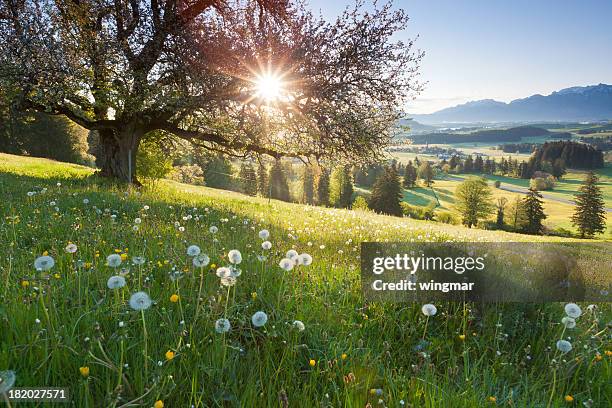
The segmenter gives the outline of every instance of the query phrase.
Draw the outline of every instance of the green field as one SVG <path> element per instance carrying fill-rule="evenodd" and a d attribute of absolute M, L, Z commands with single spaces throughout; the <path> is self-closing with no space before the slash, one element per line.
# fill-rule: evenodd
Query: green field
<path fill-rule="evenodd" d="M 410 241 L 421 242 L 470 241 L 570 241 L 559 238 L 529 236 L 376 215 L 371 213 L 291 204 L 162 180 L 157 188 L 138 190 L 99 179 L 87 168 L 50 161 L 0 154 L 0 243 L 0 371 L 11 369 L 16 373 L 15 387 L 69 386 L 73 407 L 92 407 L 163 406 L 168 407 L 317 407 L 475 407 L 501 405 L 521 407 L 612 406 L 609 382 L 612 359 L 609 322 L 612 317 L 611 304 L 599 304 L 595 309 L 581 303 L 583 313 L 574 329 L 562 329 L 563 304 L 497 304 L 437 303 L 438 314 L 426 319 L 419 304 L 367 303 L 362 297 L 359 274 L 359 243 L 363 241 Z M 233 287 L 220 286 L 215 267 L 228 265 L 228 252 L 234 248 L 242 253 L 241 273 Z M 278 264 L 289 249 L 312 255 L 312 264 L 285 271 Z M 127 304 L 132 293 L 142 290 L 151 295 L 153 306 L 138 313 Z M 186 250 L 195 243 L 211 258 L 207 267 L 194 267 Z M 55 266 L 47 272 L 35 271 L 32 263 L 45 252 L 55 259 Z M 107 288 L 108 277 L 121 274 L 128 284 L 119 290 Z M 574 349 L 564 355 L 554 347 L 559 338 L 570 339 Z M 223 335 L 215 331 L 215 320 L 227 317 L 232 328 Z M 255 328 L 250 319 L 257 310 L 267 313 L 268 322 Z M 452 185 L 436 184 L 447 205 L 452 201 Z M 258 233 L 269 229 L 272 249 L 263 251 Z M 106 257 L 118 253 L 124 260 L 116 269 L 106 264 Z M 586 277 L 594 280 L 609 279 L 600 269 Z M 76 254 L 64 250 L 70 242 L 77 246 Z M 134 263 L 134 257 L 145 257 L 144 264 Z M 303 332 L 295 320 L 304 322 Z"/>

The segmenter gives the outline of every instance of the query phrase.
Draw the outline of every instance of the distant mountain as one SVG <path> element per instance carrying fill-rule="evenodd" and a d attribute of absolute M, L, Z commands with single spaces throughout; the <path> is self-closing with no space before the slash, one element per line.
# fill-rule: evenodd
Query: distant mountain
<path fill-rule="evenodd" d="M 612 118 L 612 85 L 600 84 L 591 86 L 566 88 L 546 96 L 537 94 L 526 98 L 514 100 L 508 103 L 488 99 L 470 102 L 441 110 L 431 114 L 417 115 L 410 115 L 413 119 L 424 124 L 458 123 L 527 122 L 543 121 L 566 122 L 603 120 Z"/>

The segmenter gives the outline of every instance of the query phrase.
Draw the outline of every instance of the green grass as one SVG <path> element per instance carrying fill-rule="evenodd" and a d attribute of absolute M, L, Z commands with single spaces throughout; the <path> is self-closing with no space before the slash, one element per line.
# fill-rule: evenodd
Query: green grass
<path fill-rule="evenodd" d="M 0 371 L 11 368 L 17 375 L 16 387 L 69 386 L 73 407 L 114 407 L 128 404 L 150 407 L 159 399 L 168 407 L 246 406 L 253 407 L 281 406 L 285 397 L 290 406 L 400 406 L 400 400 L 413 407 L 468 407 L 502 405 L 522 407 L 566 406 L 564 395 L 572 395 L 578 405 L 592 398 L 594 406 L 610 406 L 610 332 L 606 324 L 612 316 L 609 304 L 600 304 L 596 312 L 585 312 L 575 329 L 565 333 L 560 326 L 563 304 L 438 304 L 438 314 L 426 322 L 418 304 L 382 304 L 363 301 L 359 276 L 359 242 L 364 241 L 557 241 L 561 239 L 478 230 L 351 211 L 296 205 L 165 181 L 155 189 L 134 190 L 93 177 L 90 169 L 44 160 L 0 155 L 0 244 Z M 190 244 L 198 244 L 215 265 L 227 265 L 227 251 L 238 248 L 243 254 L 242 274 L 231 289 L 221 287 L 212 267 L 194 268 L 185 250 Z M 107 289 L 107 278 L 120 272 L 104 264 L 107 254 L 124 253 L 126 287 L 116 290 Z M 287 273 L 277 266 L 286 251 L 291 249 L 312 254 L 313 264 Z M 155 304 L 142 314 L 131 310 L 126 300 L 138 289 L 149 293 Z M 55 259 L 56 265 L 47 273 L 34 271 L 33 261 L 45 251 Z M 563 356 L 555 349 L 556 340 L 570 335 L 575 349 Z M 253 313 L 262 309 L 270 318 L 264 327 L 255 329 L 250 320 Z M 223 316 L 229 319 L 233 328 L 225 335 L 215 333 L 214 322 Z M 263 251 L 257 232 L 264 228 L 270 230 L 271 251 Z M 294 320 L 302 320 L 306 328 L 302 333 L 291 327 Z M 145 265 L 131 265 L 132 256 L 145 256 Z M 63 250 L 70 241 L 79 247 L 74 255 Z M 79 374 L 79 367 L 89 367 L 88 379 Z M 181 296 L 176 304 L 169 300 L 172 294 Z M 176 354 L 170 361 L 165 356 L 169 349 Z M 212 225 L 219 227 L 216 235 L 208 231 Z M 134 231 L 136 217 L 143 221 Z"/>

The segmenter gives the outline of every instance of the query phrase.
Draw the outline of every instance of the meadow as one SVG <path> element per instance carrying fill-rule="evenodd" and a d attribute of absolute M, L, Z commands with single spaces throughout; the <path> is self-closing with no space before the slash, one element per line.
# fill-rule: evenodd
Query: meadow
<path fill-rule="evenodd" d="M 15 387 L 69 386 L 72 406 L 81 407 L 253 407 L 286 406 L 311 407 L 475 407 L 500 405 L 522 407 L 612 407 L 610 380 L 612 353 L 610 304 L 506 304 L 442 303 L 436 305 L 369 303 L 363 300 L 359 272 L 359 244 L 363 241 L 443 242 L 450 241 L 571 241 L 560 238 L 522 235 L 377 215 L 367 212 L 298 205 L 162 180 L 155 186 L 139 190 L 100 179 L 89 168 L 46 160 L 0 154 L 0 248 L 0 376 L 15 378 Z"/>

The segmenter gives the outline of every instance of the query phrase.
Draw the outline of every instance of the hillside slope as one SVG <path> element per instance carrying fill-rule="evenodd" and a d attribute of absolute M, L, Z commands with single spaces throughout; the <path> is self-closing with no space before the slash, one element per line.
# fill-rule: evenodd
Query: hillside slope
<path fill-rule="evenodd" d="M 471 407 L 499 404 L 525 407 L 566 406 L 565 396 L 596 406 L 611 406 L 612 399 L 606 388 L 611 359 L 609 337 L 610 303 L 586 308 L 569 334 L 561 326 L 563 304 L 474 304 L 463 302 L 436 302 L 436 313 L 425 316 L 420 303 L 384 303 L 364 301 L 359 270 L 360 241 L 477 241 L 552 240 L 547 238 L 484 231 L 357 212 L 291 204 L 165 181 L 155 189 L 135 190 L 94 177 L 91 169 L 49 161 L 0 154 L 0 283 L 0 377 L 14 371 L 15 387 L 68 386 L 72 406 L 83 407 L 186 407 L 370 406 Z M 598 263 L 588 263 L 589 280 L 602 282 L 609 278 Z M 570 338 L 574 348 L 563 356 L 555 345 L 561 337 Z M 516 276 L 516 264 L 504 263 L 501 271 Z M 300 263 L 282 263 L 297 250 Z M 610 252 L 588 244 L 603 257 Z M 514 257 L 526 258 L 519 250 Z"/>

